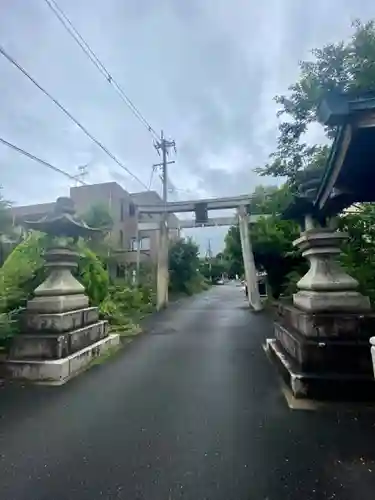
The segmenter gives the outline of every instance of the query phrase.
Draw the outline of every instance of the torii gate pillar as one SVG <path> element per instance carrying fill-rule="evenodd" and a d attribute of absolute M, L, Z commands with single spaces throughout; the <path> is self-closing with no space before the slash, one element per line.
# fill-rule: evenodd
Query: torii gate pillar
<path fill-rule="evenodd" d="M 165 222 L 162 220 L 160 224 L 159 235 L 158 253 L 157 260 L 157 302 L 156 307 L 158 311 L 167 307 L 168 305 L 168 288 L 169 280 L 168 257 L 168 249 L 169 243 L 168 232 L 168 228 Z"/>
<path fill-rule="evenodd" d="M 246 283 L 248 288 L 248 299 L 250 307 L 255 311 L 261 311 L 263 307 L 260 297 L 257 280 L 257 277 L 249 230 L 249 218 L 245 206 L 240 206 L 237 211 L 238 211 L 239 226 L 241 243 L 244 266 Z"/>

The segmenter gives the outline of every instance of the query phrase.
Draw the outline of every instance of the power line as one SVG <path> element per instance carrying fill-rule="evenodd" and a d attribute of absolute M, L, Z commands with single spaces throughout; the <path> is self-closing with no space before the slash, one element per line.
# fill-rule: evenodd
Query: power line
<path fill-rule="evenodd" d="M 118 82 L 114 78 L 99 58 L 79 32 L 55 0 L 44 0 L 47 5 L 86 55 L 107 81 L 114 89 L 133 114 L 154 137 L 159 140 L 160 138 L 156 131 L 150 124 L 128 96 Z"/>
<path fill-rule="evenodd" d="M 6 52 L 4 48 L 0 45 L 0 54 L 4 56 L 7 60 L 27 77 L 41 92 L 54 102 L 54 104 L 70 118 L 81 130 L 115 162 L 133 178 L 143 186 L 147 189 L 146 183 L 144 183 L 134 174 L 117 158 L 97 139 L 56 99 L 37 82 L 15 59 Z"/>
<path fill-rule="evenodd" d="M 80 183 L 83 185 L 87 185 L 87 183 L 80 179 L 76 176 L 71 175 L 63 170 L 35 156 L 12 143 L 11 143 L 0 137 L 0 142 L 8 147 L 29 158 L 56 172 L 61 174 L 70 179 Z"/>

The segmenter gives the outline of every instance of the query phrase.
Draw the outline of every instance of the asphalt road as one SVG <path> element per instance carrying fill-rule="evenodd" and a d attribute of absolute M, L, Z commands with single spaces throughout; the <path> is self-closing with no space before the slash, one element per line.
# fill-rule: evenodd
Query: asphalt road
<path fill-rule="evenodd" d="M 375 498 L 375 414 L 293 411 L 286 405 L 274 367 L 268 361 L 262 349 L 262 343 L 272 329 L 265 315 L 253 315 L 246 309 L 243 292 L 232 285 L 225 285 L 175 305 L 151 321 L 149 333 L 136 340 L 113 360 L 94 368 L 62 387 L 20 387 L 6 384 L 0 391 L 0 498 L 6 500 L 85 500 L 108 499 L 141 500 L 299 500 L 316 499 L 369 500 Z"/>

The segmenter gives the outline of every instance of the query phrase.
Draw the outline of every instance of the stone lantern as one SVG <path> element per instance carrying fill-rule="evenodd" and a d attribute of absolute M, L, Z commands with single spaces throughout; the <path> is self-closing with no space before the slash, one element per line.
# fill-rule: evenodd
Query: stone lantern
<path fill-rule="evenodd" d="M 46 279 L 35 289 L 33 298 L 28 301 L 22 324 L 22 332 L 14 337 L 6 364 L 6 370 L 10 377 L 44 383 L 59 384 L 63 383 L 87 366 L 94 358 L 110 347 L 119 344 L 119 335 L 109 335 L 107 322 L 99 320 L 98 307 L 89 307 L 89 300 L 85 293 L 84 287 L 71 273 L 77 268 L 78 254 L 75 247 L 79 237 L 86 237 L 97 234 L 99 230 L 91 228 L 75 215 L 73 201 L 69 198 L 58 198 L 53 211 L 39 221 L 26 223 L 27 227 L 47 234 L 49 243 L 45 255 Z"/>
<path fill-rule="evenodd" d="M 375 315 L 370 312 L 370 299 L 357 292 L 358 282 L 344 271 L 339 262 L 340 246 L 348 235 L 336 230 L 334 220 L 315 208 L 313 202 L 320 179 L 310 179 L 303 187 L 283 216 L 298 221 L 301 227 L 301 236 L 293 242 L 309 262 L 309 270 L 297 284 L 298 291 L 294 294 L 292 303 L 281 301 L 278 305 L 274 330 L 276 338 L 267 340 L 269 351 L 291 389 L 294 396 L 298 398 L 336 398 L 349 399 L 375 397 L 375 385 L 373 380 L 371 359 L 368 344 L 375 325 Z"/>

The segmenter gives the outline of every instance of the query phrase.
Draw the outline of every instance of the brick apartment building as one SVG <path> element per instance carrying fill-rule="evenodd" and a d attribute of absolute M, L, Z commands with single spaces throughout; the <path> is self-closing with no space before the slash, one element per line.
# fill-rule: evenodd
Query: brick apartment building
<path fill-rule="evenodd" d="M 137 207 L 141 205 L 162 205 L 162 198 L 154 191 L 148 191 L 131 194 L 125 190 L 116 182 L 108 182 L 70 188 L 70 196 L 73 200 L 78 214 L 82 214 L 86 212 L 94 205 L 100 204 L 109 208 L 113 221 L 113 226 L 110 237 L 112 245 L 116 253 L 116 259 L 119 264 L 131 264 L 136 262 L 138 243 L 139 242 L 141 262 L 156 262 L 159 242 L 159 234 L 155 227 L 160 222 L 161 214 L 139 214 Z M 24 206 L 16 206 L 11 208 L 15 225 L 21 225 L 23 220 L 37 220 L 53 209 L 54 203 L 48 203 Z M 170 239 L 175 239 L 179 237 L 179 220 L 174 214 L 170 214 L 168 221 Z"/>

